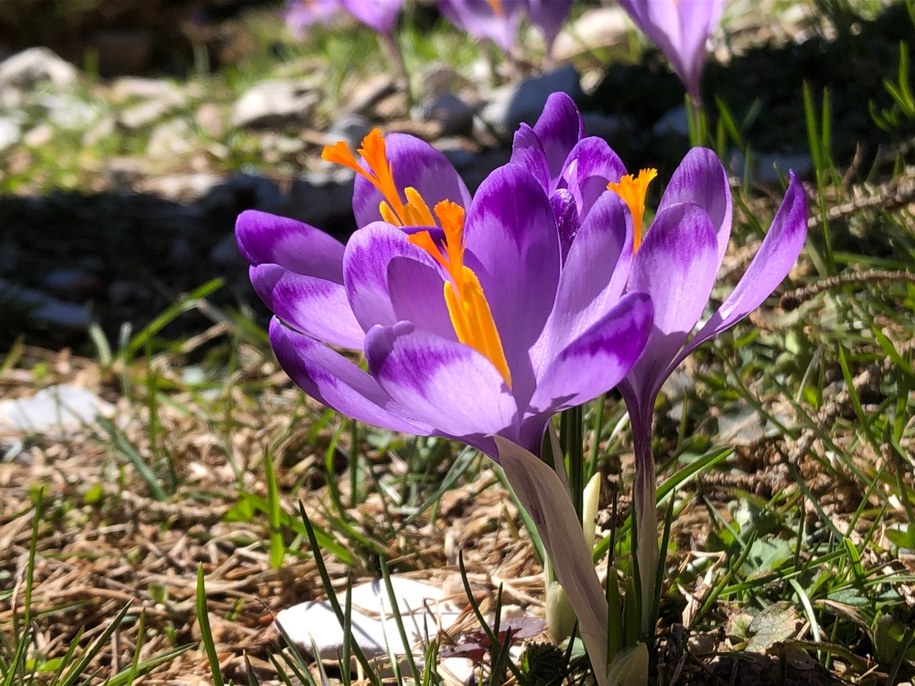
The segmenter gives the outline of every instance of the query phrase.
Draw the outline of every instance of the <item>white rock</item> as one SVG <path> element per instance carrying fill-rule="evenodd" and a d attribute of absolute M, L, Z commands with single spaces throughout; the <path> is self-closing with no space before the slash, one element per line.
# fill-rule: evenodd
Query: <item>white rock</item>
<path fill-rule="evenodd" d="M 42 389 L 30 397 L 0 401 L 0 430 L 10 430 L 20 432 L 65 434 L 70 433 L 84 425 L 92 422 L 99 416 L 112 416 L 115 408 L 85 388 L 63 384 Z"/>
<path fill-rule="evenodd" d="M 11 117 L 0 117 L 0 151 L 4 150 L 16 144 L 20 141 L 22 134 L 19 122 Z"/>
<path fill-rule="evenodd" d="M 59 57 L 49 49 L 42 47 L 34 47 L 15 54 L 0 63 L 0 90 L 7 87 L 23 89 L 30 89 L 43 82 L 47 82 L 59 89 L 69 88 L 76 84 L 78 77 L 78 71 L 74 66 Z"/>
<path fill-rule="evenodd" d="M 233 125 L 242 128 L 268 128 L 281 127 L 292 124 L 299 125 L 308 124 L 320 99 L 320 95 L 302 82 L 293 80 L 276 80 L 257 84 L 244 93 L 236 103 L 233 114 Z"/>
<path fill-rule="evenodd" d="M 404 655 L 416 645 L 422 645 L 435 636 L 439 628 L 446 630 L 461 616 L 459 612 L 444 605 L 442 588 L 399 576 L 392 576 L 390 580 L 403 626 L 411 645 L 405 646 L 401 640 L 384 582 L 379 580 L 352 587 L 352 622 L 350 635 L 368 658 L 387 653 L 389 648 L 395 655 Z M 327 601 L 312 601 L 293 606 L 277 613 L 277 622 L 293 642 L 313 656 L 315 648 L 321 659 L 335 660 L 342 654 L 345 636 L 338 619 Z M 345 592 L 338 595 L 341 608 L 345 606 Z M 415 651 L 415 657 L 422 660 L 422 648 Z"/>
<path fill-rule="evenodd" d="M 575 21 L 567 23 L 556 39 L 553 49 L 553 58 L 558 62 L 568 61 L 578 56 L 597 50 L 625 45 L 628 32 L 634 28 L 624 10 L 619 5 L 586 10 Z"/>

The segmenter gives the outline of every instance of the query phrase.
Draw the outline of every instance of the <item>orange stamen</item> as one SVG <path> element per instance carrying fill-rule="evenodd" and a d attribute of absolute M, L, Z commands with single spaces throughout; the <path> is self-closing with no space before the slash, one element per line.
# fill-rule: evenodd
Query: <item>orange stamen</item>
<path fill-rule="evenodd" d="M 504 17 L 504 7 L 501 0 L 486 0 L 489 5 L 495 16 L 500 17 Z"/>
<path fill-rule="evenodd" d="M 435 205 L 434 211 L 444 234 L 443 248 L 437 246 L 427 230 L 409 235 L 408 240 L 427 251 L 445 270 L 449 277 L 444 286 L 444 295 L 450 318 L 459 341 L 472 347 L 489 359 L 499 371 L 509 388 L 511 387 L 511 376 L 500 337 L 482 287 L 476 274 L 463 264 L 463 230 L 465 211 L 460 205 L 446 200 Z"/>
<path fill-rule="evenodd" d="M 404 189 L 405 202 L 401 196 L 394 179 L 392 166 L 387 158 L 385 140 L 377 128 L 369 132 L 363 140 L 362 145 L 357 151 L 362 157 L 368 169 L 359 164 L 345 141 L 340 141 L 332 146 L 325 146 L 322 152 L 322 159 L 349 168 L 370 182 L 383 196 L 378 210 L 384 220 L 397 226 L 420 225 L 434 225 L 434 219 L 426 204 L 418 192 L 410 187 Z"/>
<path fill-rule="evenodd" d="M 645 200 L 649 183 L 657 176 L 657 170 L 652 168 L 640 170 L 638 176 L 628 175 L 623 176 L 619 182 L 610 182 L 606 188 L 617 193 L 629 207 L 633 222 L 633 249 L 637 251 L 642 241 L 642 222 L 645 206 Z"/>

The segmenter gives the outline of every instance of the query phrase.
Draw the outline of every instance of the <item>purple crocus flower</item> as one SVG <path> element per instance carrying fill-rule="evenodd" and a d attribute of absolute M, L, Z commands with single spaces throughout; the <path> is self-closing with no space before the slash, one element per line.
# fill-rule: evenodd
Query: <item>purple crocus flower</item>
<path fill-rule="evenodd" d="M 287 0 L 284 18 L 287 25 L 295 37 L 302 37 L 310 26 L 314 24 L 327 22 L 330 18 L 342 8 L 341 0 Z"/>
<path fill-rule="evenodd" d="M 700 80 L 706 53 L 706 42 L 719 21 L 723 10 L 724 0 L 620 0 L 620 4 L 644 34 L 658 46 L 667 57 L 685 85 L 690 96 L 698 103 L 700 97 Z"/>
<path fill-rule="evenodd" d="M 791 270 L 805 242 L 807 220 L 806 196 L 796 174 L 790 172 L 788 189 L 760 249 L 733 291 L 699 330 L 693 333 L 708 304 L 731 235 L 732 203 L 726 170 L 712 151 L 693 147 L 672 175 L 648 230 L 642 230 L 646 191 L 656 172 L 650 168 L 629 176 L 617 156 L 594 139 L 583 138 L 580 113 L 566 95 L 553 94 L 535 127 L 522 127 L 514 138 L 512 161 L 528 166 L 550 196 L 559 223 L 566 233 L 574 233 L 614 196 L 627 207 L 633 226 L 634 255 L 626 289 L 649 293 L 655 308 L 653 330 L 642 356 L 619 386 L 630 414 L 637 468 L 636 511 L 639 522 L 639 547 L 643 597 L 652 599 L 658 558 L 655 504 L 655 467 L 651 449 L 653 409 L 661 387 L 677 366 L 701 344 L 736 324 L 765 300 Z M 650 607 L 643 607 L 643 631 L 649 631 Z"/>
<path fill-rule="evenodd" d="M 512 55 L 514 51 L 517 33 L 525 0 L 439 0 L 439 7 L 443 15 L 460 29 L 475 37 L 493 42 L 507 54 Z"/>
<path fill-rule="evenodd" d="M 596 397 L 619 383 L 639 356 L 651 329 L 651 302 L 643 293 L 622 294 L 632 254 L 632 225 L 615 195 L 598 202 L 571 242 L 560 235 L 548 195 L 529 171 L 513 163 L 496 170 L 485 180 L 471 200 L 457 174 L 440 152 L 405 134 L 384 139 L 375 131 L 364 140 L 359 163 L 343 143 L 325 149 L 324 158 L 353 168 L 358 173 L 353 208 L 360 227 L 345 246 L 312 226 L 252 210 L 240 215 L 235 229 L 239 248 L 251 265 L 250 278 L 257 292 L 276 315 L 270 325 L 270 338 L 280 363 L 293 380 L 311 396 L 349 416 L 380 427 L 422 435 L 437 435 L 464 441 L 497 459 L 496 434 L 537 454 L 551 415 Z M 368 372 L 334 347 L 365 353 Z M 597 254 L 604 271 L 590 269 Z"/>
<path fill-rule="evenodd" d="M 405 0 L 340 0 L 345 10 L 359 21 L 381 34 L 389 36 L 393 35 L 399 13 Z"/>
<path fill-rule="evenodd" d="M 547 56 L 551 54 L 553 45 L 571 10 L 572 0 L 526 0 L 528 17 L 533 25 L 540 29 L 544 36 Z"/>

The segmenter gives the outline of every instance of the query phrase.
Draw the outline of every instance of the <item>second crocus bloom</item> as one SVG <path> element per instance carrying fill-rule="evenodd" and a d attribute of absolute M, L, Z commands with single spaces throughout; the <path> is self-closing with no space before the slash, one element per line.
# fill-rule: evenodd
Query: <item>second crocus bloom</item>
<path fill-rule="evenodd" d="M 620 4 L 644 34 L 657 45 L 669 60 L 695 102 L 700 100 L 700 83 L 707 50 L 706 45 L 710 35 L 717 26 L 723 12 L 724 0 L 620 0 Z"/>

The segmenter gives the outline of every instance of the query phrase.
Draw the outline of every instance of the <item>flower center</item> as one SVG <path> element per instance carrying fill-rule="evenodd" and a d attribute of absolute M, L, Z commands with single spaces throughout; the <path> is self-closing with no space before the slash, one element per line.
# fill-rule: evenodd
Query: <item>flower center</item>
<path fill-rule="evenodd" d="M 511 375 L 498 331 L 478 277 L 464 262 L 463 230 L 465 213 L 461 206 L 449 200 L 445 200 L 435 205 L 434 210 L 444 234 L 443 247 L 438 246 L 427 230 L 409 235 L 408 240 L 427 251 L 443 268 L 449 276 L 444 285 L 444 295 L 450 318 L 459 341 L 473 348 L 485 356 L 499 371 L 507 386 L 511 389 Z"/>
<path fill-rule="evenodd" d="M 394 181 L 392 165 L 387 158 L 385 141 L 379 130 L 375 128 L 366 135 L 357 151 L 366 163 L 368 170 L 358 163 L 345 141 L 340 141 L 332 146 L 324 146 L 321 159 L 350 168 L 370 182 L 381 194 L 383 198 L 379 206 L 379 212 L 385 221 L 396 226 L 434 226 L 435 222 L 427 205 L 415 188 L 409 186 L 403 190 L 403 199 Z"/>
<path fill-rule="evenodd" d="M 449 315 L 458 340 L 483 354 L 498 370 L 510 389 L 511 376 L 498 331 L 478 277 L 464 262 L 463 234 L 465 209 L 453 201 L 444 200 L 434 205 L 434 217 L 427 204 L 415 188 L 406 186 L 402 197 L 394 181 L 392 165 L 386 156 L 385 142 L 378 129 L 373 129 L 363 140 L 358 152 L 366 163 L 368 170 L 359 164 L 344 141 L 325 147 L 321 155 L 324 160 L 348 167 L 368 180 L 383 196 L 378 210 L 385 221 L 398 227 L 415 226 L 439 226 L 445 237 L 440 248 L 428 231 L 419 231 L 408 236 L 408 240 L 430 254 L 448 274 L 444 284 L 444 296 Z"/>
<path fill-rule="evenodd" d="M 652 168 L 640 170 L 639 175 L 624 175 L 619 182 L 610 182 L 606 188 L 617 193 L 629 207 L 633 222 L 633 251 L 638 250 L 642 240 L 642 222 L 645 206 L 645 200 L 649 183 L 657 176 L 657 170 Z"/>

